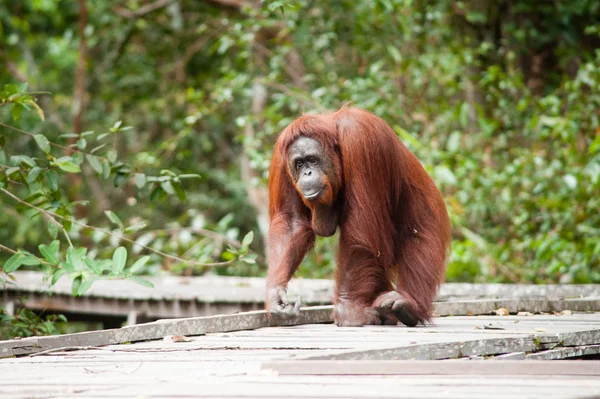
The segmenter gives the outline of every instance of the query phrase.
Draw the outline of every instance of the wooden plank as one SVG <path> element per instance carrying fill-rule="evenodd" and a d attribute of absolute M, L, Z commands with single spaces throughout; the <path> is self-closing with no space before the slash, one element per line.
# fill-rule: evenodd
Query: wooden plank
<path fill-rule="evenodd" d="M 145 287 L 128 280 L 98 280 L 83 297 L 72 298 L 69 280 L 61 279 L 52 287 L 43 279 L 44 274 L 35 272 L 19 271 L 14 273 L 16 282 L 5 287 L 0 296 L 0 300 L 6 304 L 19 298 L 23 299 L 24 306 L 30 309 L 84 314 L 128 316 L 132 311 L 151 318 L 194 317 L 264 309 L 264 297 L 265 283 L 263 278 L 250 278 L 215 276 L 193 277 L 161 276 L 147 278 L 154 284 L 154 288 Z M 288 289 L 291 298 L 302 297 L 304 305 L 321 305 L 331 303 L 333 282 L 328 280 L 294 279 L 290 283 Z"/>
<path fill-rule="evenodd" d="M 535 353 L 527 354 L 526 358 L 529 360 L 550 360 L 554 361 L 556 360 L 565 359 L 584 356 L 596 355 L 600 354 L 600 345 L 591 345 L 587 346 L 564 347 L 548 350 Z"/>
<path fill-rule="evenodd" d="M 183 319 L 167 320 L 114 330 L 92 332 L 55 337 L 35 338 L 0 343 L 0 352 L 3 357 L 19 355 L 69 346 L 100 346 L 121 342 L 131 342 L 150 339 L 159 339 L 167 335 L 196 335 L 204 333 L 216 333 L 202 340 L 205 348 L 273 348 L 338 349 L 385 350 L 395 346 L 409 347 L 416 342 L 427 344 L 450 342 L 446 347 L 439 348 L 431 347 L 432 352 L 414 353 L 410 356 L 428 356 L 432 358 L 498 354 L 499 348 L 491 350 L 470 347 L 466 343 L 461 349 L 452 347 L 456 341 L 480 342 L 484 338 L 488 343 L 497 342 L 488 339 L 513 338 L 517 335 L 528 337 L 534 335 L 540 349 L 547 349 L 562 342 L 568 345 L 600 344 L 600 321 L 595 329 L 590 329 L 592 322 L 588 321 L 586 325 L 564 323 L 557 326 L 547 326 L 546 316 L 525 317 L 469 317 L 458 320 L 436 319 L 438 325 L 411 329 L 401 326 L 372 326 L 357 328 L 338 328 L 332 325 L 320 327 L 312 325 L 302 334 L 295 332 L 293 344 L 289 340 L 289 330 L 285 327 L 264 329 L 258 334 L 247 331 L 233 332 L 243 330 L 249 330 L 269 326 L 264 311 L 257 311 L 232 315 Z M 331 306 L 303 308 L 301 320 L 289 320 L 288 325 L 331 322 Z M 499 320 L 494 324 L 506 330 L 486 330 L 482 328 L 491 320 Z M 217 335 L 222 332 L 235 333 L 233 337 Z M 509 350 L 522 351 L 531 350 L 526 348 Z M 406 357 L 411 350 L 404 349 Z M 151 343 L 159 346 L 163 343 Z M 562 319 L 555 316 L 553 320 Z M 536 330 L 545 331 L 539 334 Z"/>
<path fill-rule="evenodd" d="M 579 311 L 595 311 L 600 310 L 600 297 L 591 297 L 589 298 L 545 299 L 486 299 L 464 300 L 444 302 L 436 302 L 434 305 L 434 314 L 441 316 L 474 315 L 478 315 L 495 314 L 496 310 L 500 308 L 506 308 L 510 313 L 525 312 L 537 313 L 542 312 L 559 312 L 564 310 Z"/>
<path fill-rule="evenodd" d="M 339 328 L 332 324 L 319 324 L 273 327 L 244 330 L 266 322 L 264 313 L 255 313 L 221 316 L 203 324 L 204 330 L 216 331 L 207 335 L 191 337 L 191 342 L 146 341 L 127 345 L 113 345 L 86 350 L 54 352 L 41 356 L 0 359 L 0 399 L 43 396 L 89 398 L 112 397 L 202 397 L 383 398 L 409 397 L 414 398 L 553 398 L 592 397 L 600 395 L 600 377 L 576 370 L 548 370 L 542 360 L 469 360 L 471 356 L 492 352 L 514 351 L 520 357 L 543 349 L 541 344 L 528 347 L 518 343 L 519 339 L 537 344 L 541 335 L 547 342 L 558 344 L 559 335 L 568 343 L 588 342 L 597 339 L 595 331 L 600 329 L 600 313 L 565 316 L 544 315 L 534 316 L 481 316 L 436 318 L 433 325 L 414 328 L 399 326 L 371 326 L 359 328 Z M 407 373 L 395 374 L 388 370 L 375 374 L 370 364 L 396 363 L 395 358 L 362 360 L 319 360 L 317 364 L 334 364 L 359 363 L 364 366 L 357 374 L 314 374 L 310 358 L 361 352 L 387 351 L 393 355 L 425 349 L 439 353 L 466 356 L 459 360 L 427 361 L 404 361 L 410 369 Z M 309 372 L 293 374 L 280 373 L 262 366 L 280 361 L 293 362 Z M 597 349 L 598 345 L 576 346 L 556 349 L 585 353 Z M 314 314 L 315 319 L 331 320 L 331 307 L 324 307 Z M 507 362 L 524 362 L 530 367 L 521 373 Z M 470 371 L 467 367 L 498 367 L 498 372 Z M 427 371 L 438 364 L 447 364 L 447 370 Z M 596 361 L 571 362 L 567 365 L 591 364 L 597 369 Z M 505 330 L 482 329 L 490 323 Z M 349 348 L 344 350 L 333 350 L 334 346 Z M 167 324 L 185 319 L 162 321 Z M 503 364 L 498 366 L 487 366 L 491 363 Z"/>
<path fill-rule="evenodd" d="M 504 354 L 488 358 L 491 360 L 525 360 L 527 356 L 527 352 L 514 352 L 512 353 Z M 469 360 L 471 359 L 473 358 L 469 358 Z M 487 358 L 483 358 L 481 359 L 485 359 Z"/>
<path fill-rule="evenodd" d="M 150 300 L 159 301 L 163 300 L 196 301 L 204 303 L 264 303 L 265 280 L 263 278 L 247 277 L 219 276 L 186 277 L 181 276 L 150 276 L 146 278 L 153 283 L 154 288 L 142 286 L 130 280 L 98 280 L 83 297 L 101 297 L 114 299 L 137 300 Z M 66 295 L 71 297 L 71 289 L 70 282 L 66 279 L 59 280 L 55 285 L 51 286 L 45 281 L 43 273 L 28 271 L 18 271 L 10 274 L 15 277 L 14 283 L 6 286 L 5 291 L 35 292 Z M 302 297 L 303 303 L 308 304 L 312 303 L 323 304 L 331 303 L 333 288 L 333 280 L 301 279 L 293 279 L 288 285 L 288 293 L 290 297 Z"/>
<path fill-rule="evenodd" d="M 269 326 L 270 324 L 265 311 L 253 311 L 239 314 L 168 320 L 160 320 L 155 322 L 125 327 L 117 329 L 43 337 L 34 337 L 17 340 L 0 341 L 0 358 L 22 355 L 68 347 L 101 346 L 120 343 L 159 339 L 169 335 L 201 335 L 207 333 L 254 329 Z M 332 321 L 331 307 L 325 306 L 300 309 L 300 315 L 297 319 L 289 320 L 281 324 L 287 325 L 325 323 Z"/>
<path fill-rule="evenodd" d="M 4 303 L 15 302 L 19 301 L 25 308 L 35 310 L 42 310 L 46 312 L 51 312 L 73 314 L 81 316 L 93 315 L 98 316 L 117 316 L 128 319 L 130 315 L 141 315 L 146 319 L 175 318 L 210 316 L 218 314 L 229 314 L 264 309 L 264 304 L 257 302 L 209 302 L 181 299 L 156 299 L 139 298 L 135 299 L 121 298 L 113 298 L 101 296 L 92 296 L 74 297 L 69 294 L 48 294 L 41 292 L 15 291 L 5 291 L 0 297 L 4 297 Z"/>
<path fill-rule="evenodd" d="M 550 284 L 546 285 L 542 284 L 495 284 L 447 283 L 441 285 L 438 295 L 438 300 L 458 300 L 462 298 L 468 299 L 485 298 L 539 299 L 549 298 L 554 299 L 586 297 L 596 297 L 600 296 L 600 284 Z"/>
<path fill-rule="evenodd" d="M 261 369 L 272 371 L 279 375 L 494 375 L 513 376 L 536 375 L 575 376 L 600 376 L 600 361 L 588 361 L 582 362 L 543 360 L 534 361 L 522 360 L 505 360 L 501 362 L 485 361 L 468 361 L 464 362 L 404 360 L 307 360 L 303 361 L 278 361 L 266 362 L 261 365 Z"/>
<path fill-rule="evenodd" d="M 194 317 L 253 310 L 262 310 L 264 298 L 264 279 L 216 276 L 188 277 L 169 276 L 149 277 L 155 287 L 148 288 L 127 280 L 111 281 L 98 281 L 83 297 L 73 298 L 68 280 L 61 280 L 53 287 L 44 281 L 42 273 L 23 271 L 15 272 L 16 284 L 7 286 L 0 297 L 5 303 L 13 302 L 17 297 L 26 297 L 24 304 L 27 308 L 84 314 L 128 316 L 137 312 L 151 318 Z M 521 309 L 547 312 L 566 309 L 580 311 L 600 310 L 600 285 L 543 285 L 477 284 L 450 283 L 442 285 L 438 297 L 438 315 L 489 314 L 499 307 L 507 307 L 511 310 Z M 333 280 L 294 279 L 290 282 L 288 295 L 292 300 L 301 296 L 305 305 L 322 305 L 331 303 L 333 295 Z M 468 300 L 487 296 L 487 304 L 477 302 L 458 306 L 455 300 Z M 499 304 L 496 299 L 488 298 L 505 298 L 505 304 Z M 454 300 L 454 305 L 446 304 L 447 300 Z M 520 301 L 506 302 L 511 299 L 520 299 Z"/>
<path fill-rule="evenodd" d="M 450 342 L 408 345 L 404 346 L 379 349 L 353 351 L 345 351 L 323 356 L 308 356 L 300 360 L 407 360 L 411 359 L 420 360 L 429 360 L 455 358 L 466 356 L 489 355 L 493 355 L 514 352 L 527 352 L 535 350 L 534 336 L 527 336 L 523 337 L 486 338 L 466 341 L 457 340 Z"/>
<path fill-rule="evenodd" d="M 18 340 L 0 341 L 0 358 L 23 355 L 62 348 L 100 346 L 146 340 L 159 339 L 169 335 L 201 335 L 205 333 L 204 323 L 194 320 L 177 320 L 170 323 L 150 323 L 113 329 L 43 337 L 31 337 Z"/>
<path fill-rule="evenodd" d="M 209 276 L 194 277 L 182 276 L 150 276 L 147 278 L 153 282 L 155 288 L 147 288 L 127 280 L 97 281 L 86 295 L 112 298 L 166 300 L 198 300 L 204 302 L 248 302 L 263 303 L 265 280 L 261 278 L 245 277 Z M 589 297 L 600 296 L 600 284 L 562 284 L 558 285 L 445 283 L 439 289 L 438 300 L 465 298 L 475 299 L 480 297 L 524 299 L 549 298 L 559 299 L 564 298 Z M 310 279 L 296 278 L 291 280 L 288 288 L 290 297 L 302 296 L 304 303 L 320 302 L 332 302 L 334 282 L 328 279 Z M 28 271 L 18 271 L 11 274 L 15 277 L 16 284 L 7 286 L 6 291 L 44 292 L 71 295 L 70 283 L 66 280 L 61 280 L 55 285 L 51 287 L 45 282 L 43 273 Z"/>
<path fill-rule="evenodd" d="M 586 331 L 568 332 L 559 333 L 558 336 L 559 341 L 562 343 L 562 346 L 576 346 L 597 344 L 600 343 L 600 329 L 594 328 Z"/>
<path fill-rule="evenodd" d="M 110 382 L 110 375 L 99 373 L 94 376 L 101 382 L 89 383 L 79 383 L 75 381 L 68 385 L 40 384 L 34 379 L 29 383 L 20 385 L 2 386 L 5 398 L 25 397 L 22 392 L 26 393 L 27 397 L 75 397 L 80 398 L 129 397 L 244 398 L 406 398 L 549 398 L 570 398 L 595 397 L 600 391 L 600 381 L 593 377 L 573 377 L 563 379 L 552 376 L 528 378 L 485 376 L 437 376 L 433 377 L 405 376 L 374 377 L 364 376 L 253 376 L 233 376 L 229 378 L 208 378 L 180 381 L 175 376 L 163 373 L 152 381 L 149 376 L 140 381 L 130 376 L 129 381 L 118 383 Z"/>

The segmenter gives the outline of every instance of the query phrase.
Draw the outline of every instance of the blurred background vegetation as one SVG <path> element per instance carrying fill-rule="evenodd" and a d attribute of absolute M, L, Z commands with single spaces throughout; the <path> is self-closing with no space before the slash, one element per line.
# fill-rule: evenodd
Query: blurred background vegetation
<path fill-rule="evenodd" d="M 0 8 L 0 98 L 0 260 L 5 272 L 40 263 L 58 278 L 68 272 L 78 282 L 73 291 L 85 292 L 89 274 L 123 277 L 166 272 L 181 274 L 263 275 L 267 208 L 266 180 L 272 147 L 278 133 L 301 113 L 337 109 L 347 100 L 384 118 L 425 165 L 443 192 L 453 221 L 453 247 L 447 274 L 447 281 L 565 283 L 600 283 L 600 2 L 593 0 L 549 1 L 527 0 L 304 0 L 280 1 L 223 0 L 4 0 Z M 306 259 L 298 274 L 305 277 L 330 277 L 335 266 L 335 238 L 319 239 L 314 252 Z M 127 269 L 127 255 L 137 263 Z M 202 264 L 224 262 L 222 266 Z"/>

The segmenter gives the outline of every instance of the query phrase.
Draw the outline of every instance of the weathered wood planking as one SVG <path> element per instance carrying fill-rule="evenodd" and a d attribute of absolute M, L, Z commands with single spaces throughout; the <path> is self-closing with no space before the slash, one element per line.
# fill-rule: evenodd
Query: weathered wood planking
<path fill-rule="evenodd" d="M 115 329 L 51 337 L 35 337 L 12 341 L 0 342 L 0 357 L 7 357 L 73 346 L 101 346 L 119 343 L 158 339 L 168 335 L 199 335 L 209 332 L 248 330 L 270 326 L 264 310 L 230 315 L 165 320 Z M 475 300 L 440 303 L 436 305 L 436 313 L 443 315 L 450 314 L 489 314 L 499 307 L 506 307 L 513 311 L 526 309 L 530 306 L 538 311 L 563 310 L 571 305 L 571 300 L 512 300 Z M 327 306 L 303 308 L 300 319 L 287 321 L 288 325 L 332 322 L 332 306 Z M 598 332 L 590 331 L 593 336 L 582 340 L 582 335 L 578 333 L 574 336 L 566 335 L 558 337 L 536 334 L 536 339 L 543 344 L 565 342 L 565 346 L 594 344 L 599 337 Z M 480 353 L 470 346 L 440 349 L 440 357 L 444 351 L 449 353 L 469 351 L 472 356 L 495 354 L 487 351 Z M 492 329 L 496 331 L 512 331 L 519 330 L 519 326 L 480 325 L 480 329 Z M 594 308 L 596 301 L 592 300 L 588 308 Z M 418 328 L 428 328 L 421 326 L 413 331 L 422 331 Z M 512 348 L 509 352 L 518 351 Z"/>
<path fill-rule="evenodd" d="M 121 343 L 160 339 L 170 335 L 199 335 L 212 332 L 220 332 L 255 329 L 270 325 L 264 310 L 230 315 L 202 317 L 184 319 L 164 320 L 115 329 L 96 331 L 45 337 L 34 337 L 16 340 L 0 341 L 0 358 L 53 350 L 59 348 L 93 346 L 102 346 Z M 301 310 L 300 315 L 297 319 L 286 322 L 287 325 L 331 322 L 331 307 L 314 307 Z"/>
<path fill-rule="evenodd" d="M 248 331 L 240 328 L 253 324 L 243 318 L 259 320 L 262 312 L 254 312 L 224 321 L 213 320 L 212 326 L 205 325 L 206 335 L 191 337 L 190 342 L 147 341 L 126 345 L 113 345 L 85 350 L 54 352 L 38 356 L 0 359 L 0 399 L 37 397 L 54 398 L 158 397 L 221 398 L 239 397 L 250 398 L 405 398 L 579 398 L 600 396 L 600 368 L 597 361 L 559 362 L 532 361 L 446 360 L 431 362 L 393 360 L 419 348 L 422 353 L 444 353 L 443 347 L 475 348 L 478 355 L 486 355 L 514 350 L 526 356 L 563 350 L 565 356 L 578 356 L 599 347 L 600 313 L 577 313 L 566 315 L 444 317 L 435 319 L 432 325 L 410 328 L 399 326 L 372 326 L 360 328 L 338 328 L 330 324 L 305 324 L 296 326 L 264 327 Z M 379 360 L 311 360 L 315 358 L 332 359 L 339 355 L 378 351 Z M 447 351 L 444 356 L 472 356 L 472 354 Z M 330 317 L 330 309 L 324 306 L 320 317 Z M 547 351 L 543 345 L 556 345 Z M 565 343 L 575 345 L 570 347 L 557 346 Z"/>
<path fill-rule="evenodd" d="M 147 277 L 154 284 L 154 288 L 145 287 L 128 280 L 98 280 L 85 296 L 141 300 L 197 300 L 203 302 L 243 303 L 250 302 L 263 303 L 265 282 L 263 278 L 214 276 L 190 277 L 166 276 Z M 477 299 L 482 297 L 489 298 L 533 299 L 540 298 L 555 299 L 585 297 L 600 297 L 600 284 L 572 284 L 550 285 L 522 284 L 490 284 L 446 283 L 441 286 L 438 296 L 438 300 L 465 298 Z M 3 288 L 8 291 L 37 292 L 71 295 L 71 288 L 68 280 L 61 280 L 55 285 L 51 287 L 44 281 L 42 273 L 27 271 L 14 272 L 15 282 Z M 326 279 L 307 279 L 295 278 L 289 284 L 289 297 L 301 296 L 305 303 L 329 303 L 333 293 L 333 281 Z"/>
<path fill-rule="evenodd" d="M 276 361 L 262 364 L 262 370 L 271 370 L 279 375 L 470 375 L 535 376 L 540 375 L 553 376 L 593 376 L 600 377 L 600 361 L 594 361 L 576 362 L 563 360 L 557 361 L 546 360 L 532 361 L 522 361 L 506 360 L 501 362 L 469 361 L 465 362 L 445 361 L 438 361 L 434 362 L 415 360 L 411 361 L 385 360 L 372 361 L 366 360 L 360 361 L 346 360 L 340 361 L 312 360 L 300 361 Z"/>
<path fill-rule="evenodd" d="M 53 287 L 43 280 L 43 274 L 35 272 L 14 272 L 15 282 L 4 287 L 0 299 L 6 304 L 16 301 L 17 298 L 24 299 L 23 304 L 30 309 L 98 315 L 112 315 L 127 317 L 142 315 L 151 319 L 207 316 L 219 314 L 228 314 L 241 311 L 262 310 L 264 306 L 264 297 L 265 283 L 263 278 L 249 278 L 214 276 L 194 277 L 161 276 L 148 278 L 154 284 L 154 288 L 145 287 L 128 280 L 98 280 L 84 296 L 75 298 L 71 294 L 70 282 L 66 279 L 59 280 Z M 332 281 L 326 280 L 294 279 L 289 286 L 289 292 L 291 297 L 301 297 L 306 305 L 321 305 L 331 303 Z"/>
<path fill-rule="evenodd" d="M 498 308 L 506 308 L 510 313 L 525 312 L 537 313 L 542 312 L 558 312 L 566 310 L 577 311 L 583 312 L 600 310 L 600 297 L 588 297 L 584 298 L 574 298 L 552 299 L 545 298 L 531 299 L 513 299 L 509 298 L 487 299 L 461 300 L 442 302 L 435 302 L 434 313 L 439 316 L 462 315 L 481 315 L 494 313 Z"/>
<path fill-rule="evenodd" d="M 35 383 L 18 386 L 13 384 L 1 386 L 0 396 L 6 398 L 30 398 L 34 397 L 51 398 L 171 398 L 175 397 L 194 398 L 344 398 L 352 399 L 365 398 L 520 398 L 564 399 L 569 398 L 595 398 L 600 392 L 600 381 L 592 376 L 572 377 L 565 379 L 554 376 L 537 376 L 528 378 L 521 376 L 471 376 L 467 375 L 449 376 L 294 376 L 246 376 L 242 375 L 216 376 L 173 381 L 172 374 L 163 373 L 155 374 L 140 381 L 139 375 L 144 375 L 144 364 L 141 368 L 112 372 L 98 371 L 93 381 L 75 382 L 69 385 L 50 383 L 41 386 Z M 132 373 L 113 382 L 107 375 L 114 375 L 125 372 Z"/>
<path fill-rule="evenodd" d="M 193 277 L 165 275 L 146 277 L 153 283 L 154 288 L 142 286 L 130 280 L 97 280 L 84 297 L 100 297 L 113 299 L 134 300 L 170 301 L 196 301 L 204 303 L 253 303 L 262 304 L 264 300 L 265 282 L 264 278 L 224 276 L 211 276 Z M 14 282 L 3 288 L 7 291 L 50 293 L 71 296 L 71 285 L 69 279 L 61 279 L 52 287 L 44 278 L 44 273 L 25 271 L 19 271 L 11 274 L 15 277 Z M 330 304 L 333 290 L 333 281 L 329 280 L 305 279 L 293 279 L 288 286 L 290 296 L 302 296 L 304 303 Z"/>
<path fill-rule="evenodd" d="M 25 306 L 32 309 L 100 315 L 115 315 L 134 319 L 137 314 L 152 318 L 189 317 L 225 314 L 241 311 L 259 310 L 263 308 L 265 279 L 215 276 L 191 277 L 161 276 L 149 278 L 156 288 L 143 287 L 129 280 L 113 281 L 97 281 L 85 296 L 72 298 L 70 283 L 66 280 L 60 280 L 55 286 L 49 287 L 48 283 L 43 281 L 43 274 L 34 272 L 15 272 L 16 283 L 3 287 L 3 293 L 0 299 L 6 304 L 25 297 Z M 573 299 L 569 309 L 584 311 L 598 306 L 598 300 L 591 303 L 591 299 L 600 297 L 600 285 L 541 285 L 479 284 L 450 283 L 442 285 L 438 297 L 438 301 L 490 298 L 551 300 L 558 299 Z M 289 288 L 289 298 L 302 297 L 305 305 L 322 305 L 331 303 L 333 284 L 332 280 L 292 279 Z M 494 301 L 490 300 L 487 304 L 479 303 L 480 309 L 476 314 L 494 307 Z M 528 308 L 527 302 L 513 302 L 508 305 L 515 309 Z M 454 314 L 452 307 L 445 306 L 440 308 L 441 314 Z M 544 302 L 542 308 L 546 311 L 554 310 L 549 302 Z M 539 301 L 530 305 L 539 307 Z"/>

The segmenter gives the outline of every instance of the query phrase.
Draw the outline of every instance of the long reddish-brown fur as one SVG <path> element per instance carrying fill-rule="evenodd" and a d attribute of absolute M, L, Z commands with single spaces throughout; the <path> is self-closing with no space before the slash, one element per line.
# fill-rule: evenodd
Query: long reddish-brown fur
<path fill-rule="evenodd" d="M 269 180 L 270 215 L 268 287 L 286 287 L 307 252 L 314 243 L 315 234 L 311 225 L 311 204 L 303 202 L 295 187 L 286 160 L 288 147 L 301 135 L 318 141 L 334 161 L 335 173 L 328 183 L 330 205 L 337 206 L 341 213 L 339 222 L 340 238 L 337 261 L 335 303 L 351 301 L 359 307 L 372 307 L 380 294 L 393 290 L 402 294 L 418 321 L 425 322 L 431 319 L 433 299 L 445 275 L 445 262 L 450 243 L 450 224 L 444 201 L 439 191 L 416 157 L 405 147 L 387 123 L 365 110 L 345 107 L 334 113 L 302 116 L 287 127 L 278 138 L 273 155 Z"/>

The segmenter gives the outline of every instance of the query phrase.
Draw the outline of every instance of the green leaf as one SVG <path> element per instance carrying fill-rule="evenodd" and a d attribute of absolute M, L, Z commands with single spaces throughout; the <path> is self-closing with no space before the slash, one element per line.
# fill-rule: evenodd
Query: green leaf
<path fill-rule="evenodd" d="M 81 136 L 75 133 L 65 133 L 67 134 L 62 134 L 57 138 L 62 139 L 79 138 Z"/>
<path fill-rule="evenodd" d="M 94 149 L 90 150 L 90 153 L 93 154 L 107 145 L 106 143 L 93 148 Z"/>
<path fill-rule="evenodd" d="M 146 227 L 147 225 L 146 223 L 142 222 L 131 226 L 129 226 L 124 229 L 124 232 L 129 233 L 136 232 Z"/>
<path fill-rule="evenodd" d="M 114 186 L 117 187 L 121 186 L 124 182 L 125 183 L 127 176 L 127 174 L 119 173 L 118 172 L 115 176 L 114 181 Z"/>
<path fill-rule="evenodd" d="M 57 240 L 53 240 L 49 246 L 49 249 L 55 253 L 58 253 L 60 246 L 60 242 Z"/>
<path fill-rule="evenodd" d="M 588 152 L 589 154 L 593 154 L 599 151 L 600 151 L 600 133 L 598 136 L 597 134 L 594 140 L 591 144 L 589 148 L 588 147 Z M 0 147 L 2 146 L 0 143 Z"/>
<path fill-rule="evenodd" d="M 568 188 L 572 190 L 576 188 L 577 186 L 578 181 L 576 177 L 570 174 L 568 174 L 564 176 L 563 179 L 566 184 Z"/>
<path fill-rule="evenodd" d="M 50 153 L 51 149 L 49 140 L 43 135 L 41 134 L 36 134 L 35 136 L 34 134 L 34 139 L 39 148 L 45 153 Z"/>
<path fill-rule="evenodd" d="M 105 180 L 106 179 L 110 176 L 111 170 L 110 163 L 106 160 L 103 159 L 102 162 L 102 176 Z"/>
<path fill-rule="evenodd" d="M 102 273 L 102 269 L 99 266 L 97 261 L 88 257 L 84 257 L 84 261 L 88 269 L 93 273 L 99 275 Z"/>
<path fill-rule="evenodd" d="M 16 94 L 26 90 L 26 88 L 23 90 L 18 86 L 15 84 L 6 84 L 4 85 L 3 86 L 3 91 L 1 92 L 3 96 L 8 97 L 14 94 Z"/>
<path fill-rule="evenodd" d="M 387 49 L 389 53 L 392 57 L 395 63 L 400 64 L 402 60 L 402 57 L 400 52 L 396 46 L 390 44 L 390 45 L 387 46 Z"/>
<path fill-rule="evenodd" d="M 11 167 L 6 169 L 5 174 L 7 177 L 11 177 L 14 173 L 19 172 L 20 172 L 21 168 L 17 166 L 18 167 Z"/>
<path fill-rule="evenodd" d="M 83 276 L 79 275 L 74 278 L 72 283 L 71 292 L 73 296 L 78 296 L 79 294 L 79 289 L 82 283 L 82 277 Z"/>
<path fill-rule="evenodd" d="M 86 293 L 91 287 L 94 281 L 93 275 L 85 279 L 79 286 L 77 292 L 77 294 L 81 296 L 82 295 Z"/>
<path fill-rule="evenodd" d="M 87 144 L 87 142 L 85 138 L 80 138 L 76 143 L 78 149 L 83 150 L 86 148 Z"/>
<path fill-rule="evenodd" d="M 441 165 L 435 167 L 434 172 L 437 181 L 449 185 L 453 185 L 457 184 L 457 180 L 454 174 L 448 167 Z"/>
<path fill-rule="evenodd" d="M 54 171 L 48 171 L 48 173 L 46 173 L 46 177 L 48 181 L 48 184 L 52 192 L 54 192 L 58 191 L 58 174 Z"/>
<path fill-rule="evenodd" d="M 450 153 L 457 153 L 460 149 L 462 136 L 460 132 L 459 131 L 455 131 L 450 134 L 450 136 L 447 142 L 447 148 Z"/>
<path fill-rule="evenodd" d="M 145 174 L 140 173 L 136 173 L 135 176 L 135 182 L 136 186 L 140 189 L 144 187 L 146 183 L 146 178 Z"/>
<path fill-rule="evenodd" d="M 130 267 L 129 272 L 131 273 L 135 273 L 141 270 L 146 264 L 150 259 L 150 256 L 144 256 L 139 259 Z"/>
<path fill-rule="evenodd" d="M 107 152 L 107 157 L 110 162 L 113 163 L 117 160 L 117 154 L 116 150 L 112 149 Z"/>
<path fill-rule="evenodd" d="M 10 257 L 5 263 L 3 267 L 5 273 L 10 273 L 16 271 L 23 263 L 23 261 L 25 257 L 25 255 L 21 253 L 17 253 Z"/>
<path fill-rule="evenodd" d="M 67 262 L 71 264 L 76 271 L 81 271 L 85 269 L 85 265 L 83 259 L 88 249 L 84 247 L 80 248 L 69 247 L 67 250 L 67 254 L 66 258 Z"/>
<path fill-rule="evenodd" d="M 146 287 L 153 288 L 154 288 L 154 286 L 152 282 L 148 280 L 141 278 L 137 276 L 130 276 L 127 278 L 137 283 Z"/>
<path fill-rule="evenodd" d="M 256 260 L 257 256 L 256 254 L 250 254 L 242 257 L 241 260 L 242 261 L 249 264 L 256 264 Z"/>
<path fill-rule="evenodd" d="M 186 195 L 184 190 L 179 182 L 173 182 L 172 185 L 178 197 L 181 201 L 185 201 L 186 199 Z"/>
<path fill-rule="evenodd" d="M 32 158 L 26 155 L 21 155 L 11 156 L 11 162 L 22 166 L 24 165 L 32 168 L 36 166 L 36 161 Z"/>
<path fill-rule="evenodd" d="M 103 170 L 102 165 L 97 157 L 93 155 L 87 154 L 85 156 L 88 162 L 92 168 L 96 173 L 101 174 Z"/>
<path fill-rule="evenodd" d="M 101 272 L 106 271 L 108 271 L 112 269 L 112 259 L 103 259 L 105 260 L 97 261 L 96 260 L 96 265 L 99 269 Z"/>
<path fill-rule="evenodd" d="M 33 266 L 40 265 L 41 263 L 39 259 L 33 255 L 29 254 L 30 255 L 25 255 L 25 256 L 22 261 L 22 265 L 27 266 Z"/>
<path fill-rule="evenodd" d="M 56 223 L 48 221 L 48 231 L 50 235 L 53 239 L 56 239 L 58 235 L 59 227 Z"/>
<path fill-rule="evenodd" d="M 13 106 L 11 113 L 12 117 L 14 121 L 18 121 L 22 113 L 24 107 L 21 104 L 15 103 Z"/>
<path fill-rule="evenodd" d="M 120 219 L 114 212 L 110 210 L 107 210 L 104 212 L 108 219 L 114 224 L 118 225 L 120 229 L 124 229 L 124 225 Z"/>
<path fill-rule="evenodd" d="M 40 174 L 43 170 L 42 168 L 35 166 L 37 167 L 32 168 L 29 173 L 27 178 L 27 182 L 31 184 L 32 183 L 38 178 Z"/>
<path fill-rule="evenodd" d="M 421 149 L 422 147 L 421 143 L 415 138 L 407 131 L 398 125 L 394 125 L 394 129 L 402 141 L 406 144 L 408 144 L 415 149 Z"/>
<path fill-rule="evenodd" d="M 118 274 L 122 272 L 124 269 L 126 263 L 127 257 L 127 251 L 123 246 L 119 247 L 114 251 L 112 261 L 113 259 L 112 271 L 114 274 Z"/>
<path fill-rule="evenodd" d="M 111 131 L 115 132 L 118 131 L 118 130 L 122 124 L 122 121 L 119 121 L 115 122 L 115 123 L 111 129 Z"/>
<path fill-rule="evenodd" d="M 170 181 L 166 181 L 161 183 L 161 188 L 167 193 L 171 195 L 174 195 L 175 193 L 173 186 Z"/>
<path fill-rule="evenodd" d="M 201 175 L 197 174 L 182 174 L 177 177 L 180 179 L 188 179 L 197 178 L 201 178 Z"/>
<path fill-rule="evenodd" d="M 152 202 L 157 202 L 163 200 L 165 196 L 165 191 L 160 187 L 162 186 L 156 186 L 152 191 L 150 195 L 150 198 Z"/>
<path fill-rule="evenodd" d="M 69 216 L 69 218 L 65 218 L 60 222 L 65 230 L 68 232 L 71 230 L 72 226 L 72 222 L 70 218 Z"/>
<path fill-rule="evenodd" d="M 58 257 L 57 248 L 56 251 L 52 245 L 52 244 L 49 246 L 44 244 L 40 244 L 38 247 L 40 251 L 40 252 L 46 261 L 47 260 L 50 264 L 55 265 L 57 265 L 59 261 Z M 59 243 L 56 239 L 54 242 Z"/>
<path fill-rule="evenodd" d="M 72 273 L 76 271 L 73 265 L 67 261 L 63 261 L 65 262 L 60 262 L 59 266 L 63 269 L 70 273 Z"/>
<path fill-rule="evenodd" d="M 62 170 L 66 172 L 73 173 L 77 173 L 81 171 L 80 167 L 74 163 L 70 161 L 60 161 L 60 163 L 57 159 L 56 165 Z"/>
<path fill-rule="evenodd" d="M 243 251 L 247 251 L 254 238 L 254 234 L 253 231 L 249 231 L 245 236 L 242 241 L 241 248 L 240 250 Z"/>
<path fill-rule="evenodd" d="M 51 285 L 55 285 L 58 280 L 64 275 L 68 272 L 67 271 L 63 269 L 59 269 L 53 272 L 51 280 Z"/>

